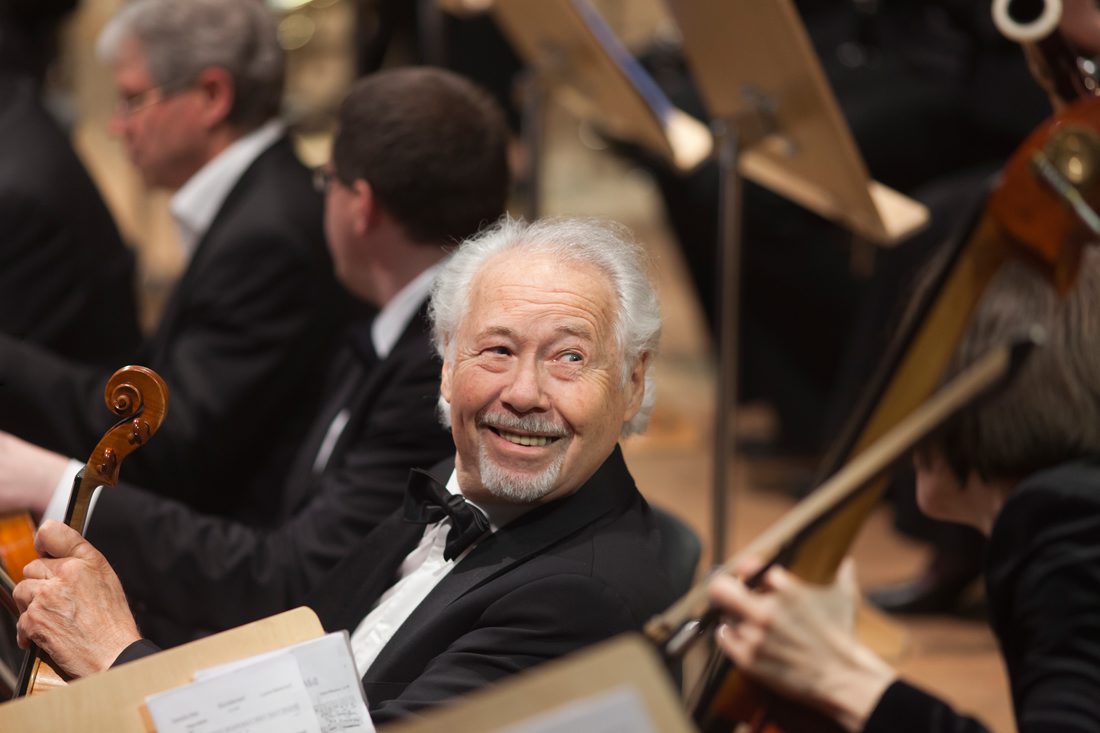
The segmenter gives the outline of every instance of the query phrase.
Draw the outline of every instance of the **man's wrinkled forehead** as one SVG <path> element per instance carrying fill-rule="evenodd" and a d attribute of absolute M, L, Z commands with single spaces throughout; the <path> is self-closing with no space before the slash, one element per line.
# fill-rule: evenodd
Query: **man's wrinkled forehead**
<path fill-rule="evenodd" d="M 603 271 L 595 264 L 580 260 L 563 259 L 552 251 L 517 248 L 501 252 L 488 259 L 472 278 L 468 301 L 467 316 L 488 304 L 521 307 L 525 305 L 535 309 L 574 311 L 592 319 L 592 323 L 563 323 L 562 328 L 588 332 L 583 334 L 592 339 L 596 336 L 593 327 L 599 330 L 611 325 L 617 300 L 615 290 Z"/>

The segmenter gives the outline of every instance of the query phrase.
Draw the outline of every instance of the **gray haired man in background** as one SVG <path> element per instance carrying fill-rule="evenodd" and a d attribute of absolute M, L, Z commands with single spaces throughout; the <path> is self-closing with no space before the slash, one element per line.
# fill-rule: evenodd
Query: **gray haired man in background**
<path fill-rule="evenodd" d="M 257 0 L 138 0 L 125 6 L 109 23 L 100 38 L 99 55 L 111 66 L 118 102 L 110 124 L 147 186 L 175 190 L 170 206 L 186 268 L 168 302 L 158 328 L 128 360 L 154 368 L 165 378 L 171 393 L 171 409 L 158 439 L 127 462 L 126 478 L 202 510 L 264 524 L 273 520 L 266 512 L 261 488 L 286 470 L 286 461 L 269 459 L 291 456 L 317 406 L 319 386 L 347 305 L 323 241 L 321 198 L 312 186 L 310 173 L 297 159 L 278 116 L 286 65 L 271 15 Z M 102 404 L 102 387 L 110 373 L 65 361 L 14 339 L 0 337 L 0 429 L 59 453 L 83 459 L 100 438 L 109 417 Z M 61 497 L 71 482 L 55 469 Z"/>

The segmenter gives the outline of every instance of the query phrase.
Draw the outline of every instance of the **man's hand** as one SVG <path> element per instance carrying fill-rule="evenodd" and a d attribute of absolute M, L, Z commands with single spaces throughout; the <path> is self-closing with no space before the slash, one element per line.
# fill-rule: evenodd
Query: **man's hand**
<path fill-rule="evenodd" d="M 60 522 L 46 521 L 36 534 L 35 547 L 43 557 L 28 564 L 24 569 L 24 580 L 17 585 L 13 595 L 21 614 L 17 626 L 19 646 L 24 649 L 33 641 L 66 672 L 74 677 L 81 677 L 107 669 L 124 649 L 140 637 L 119 580 L 103 556 L 76 531 Z"/>
<path fill-rule="evenodd" d="M 710 584 L 711 601 L 729 618 L 718 630 L 718 644 L 739 668 L 784 695 L 817 707 L 850 731 L 860 731 L 884 691 L 897 678 L 894 670 L 854 637 L 854 619 L 859 596 L 853 564 L 848 560 L 843 564 L 833 585 L 821 587 L 804 583 L 777 566 L 767 572 L 760 592 L 749 591 L 741 582 L 729 576 L 717 576 Z"/>
<path fill-rule="evenodd" d="M 68 463 L 65 457 L 21 440 L 7 433 L 0 432 L 0 512 L 29 511 L 38 519 L 43 514 Z"/>

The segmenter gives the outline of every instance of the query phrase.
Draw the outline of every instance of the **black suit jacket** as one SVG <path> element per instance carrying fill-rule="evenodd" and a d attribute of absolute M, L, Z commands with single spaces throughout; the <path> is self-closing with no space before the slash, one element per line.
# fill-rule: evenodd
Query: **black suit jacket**
<path fill-rule="evenodd" d="M 119 366 L 124 355 L 131 354 L 140 342 L 135 303 L 132 254 L 123 243 L 111 215 L 68 140 L 39 102 L 40 87 L 28 76 L 0 70 L 0 212 L 0 333 L 44 348 L 63 357 L 85 363 Z"/>
<path fill-rule="evenodd" d="M 205 510 L 263 521 L 271 518 L 249 514 L 257 504 L 253 480 L 262 470 L 282 471 L 317 404 L 324 371 L 338 332 L 345 295 L 334 279 L 321 230 L 321 202 L 288 140 L 280 140 L 259 156 L 236 183 L 200 243 L 174 291 L 157 330 L 132 359 L 161 373 L 171 390 L 170 408 L 160 434 L 126 461 L 124 478 Z M 101 398 L 108 372 L 64 361 L 24 343 L 0 337 L 0 427 L 45 447 L 80 458 L 88 454 L 111 421 Z"/>
<path fill-rule="evenodd" d="M 1001 646 L 1009 676 L 1017 725 L 1021 732 L 1100 730 L 1100 503 L 1100 458 L 1069 462 L 1032 475 L 1019 484 L 998 515 L 992 531 L 986 565 L 987 592 L 993 629 Z M 865 731 L 950 731 L 958 733 L 986 730 L 977 720 L 956 714 L 944 703 L 900 681 L 888 689 L 869 720 Z"/>
<path fill-rule="evenodd" d="M 485 686 L 496 680 L 627 630 L 634 630 L 673 601 L 672 584 L 663 574 L 659 560 L 660 540 L 649 510 L 617 449 L 576 494 L 534 509 L 479 543 L 434 589 L 393 636 L 362 679 L 373 718 L 381 723 Z M 394 578 L 401 561 L 419 542 L 424 526 L 405 523 L 399 514 L 388 519 L 331 573 L 308 600 L 327 630 L 355 629 Z M 448 462 L 432 472 L 444 482 L 454 463 Z"/>
<path fill-rule="evenodd" d="M 101 494 L 87 532 L 88 539 L 103 552 L 121 578 L 144 634 L 162 645 L 174 645 L 203 632 L 228 628 L 302 604 L 305 594 L 365 536 L 401 504 L 409 466 L 430 466 L 454 452 L 451 437 L 435 417 L 441 366 L 433 351 L 425 305 L 409 324 L 386 358 L 377 360 L 370 345 L 369 323 L 357 328 L 337 359 L 325 403 L 296 457 L 294 468 L 270 494 L 271 513 L 279 517 L 271 530 L 195 511 L 175 501 L 127 486 Z M 345 407 L 350 417 L 322 470 L 313 467 L 333 417 Z"/>

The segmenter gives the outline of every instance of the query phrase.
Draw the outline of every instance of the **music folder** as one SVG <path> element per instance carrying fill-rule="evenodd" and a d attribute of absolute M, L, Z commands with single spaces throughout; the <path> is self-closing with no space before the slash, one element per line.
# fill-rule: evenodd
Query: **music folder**
<path fill-rule="evenodd" d="M 148 733 L 150 729 L 145 708 L 145 697 L 192 682 L 195 671 L 320 637 L 324 632 L 317 617 L 310 609 L 301 607 L 134 661 L 41 694 L 0 704 L 0 731 L 42 732 L 79 731 L 83 733 Z"/>

